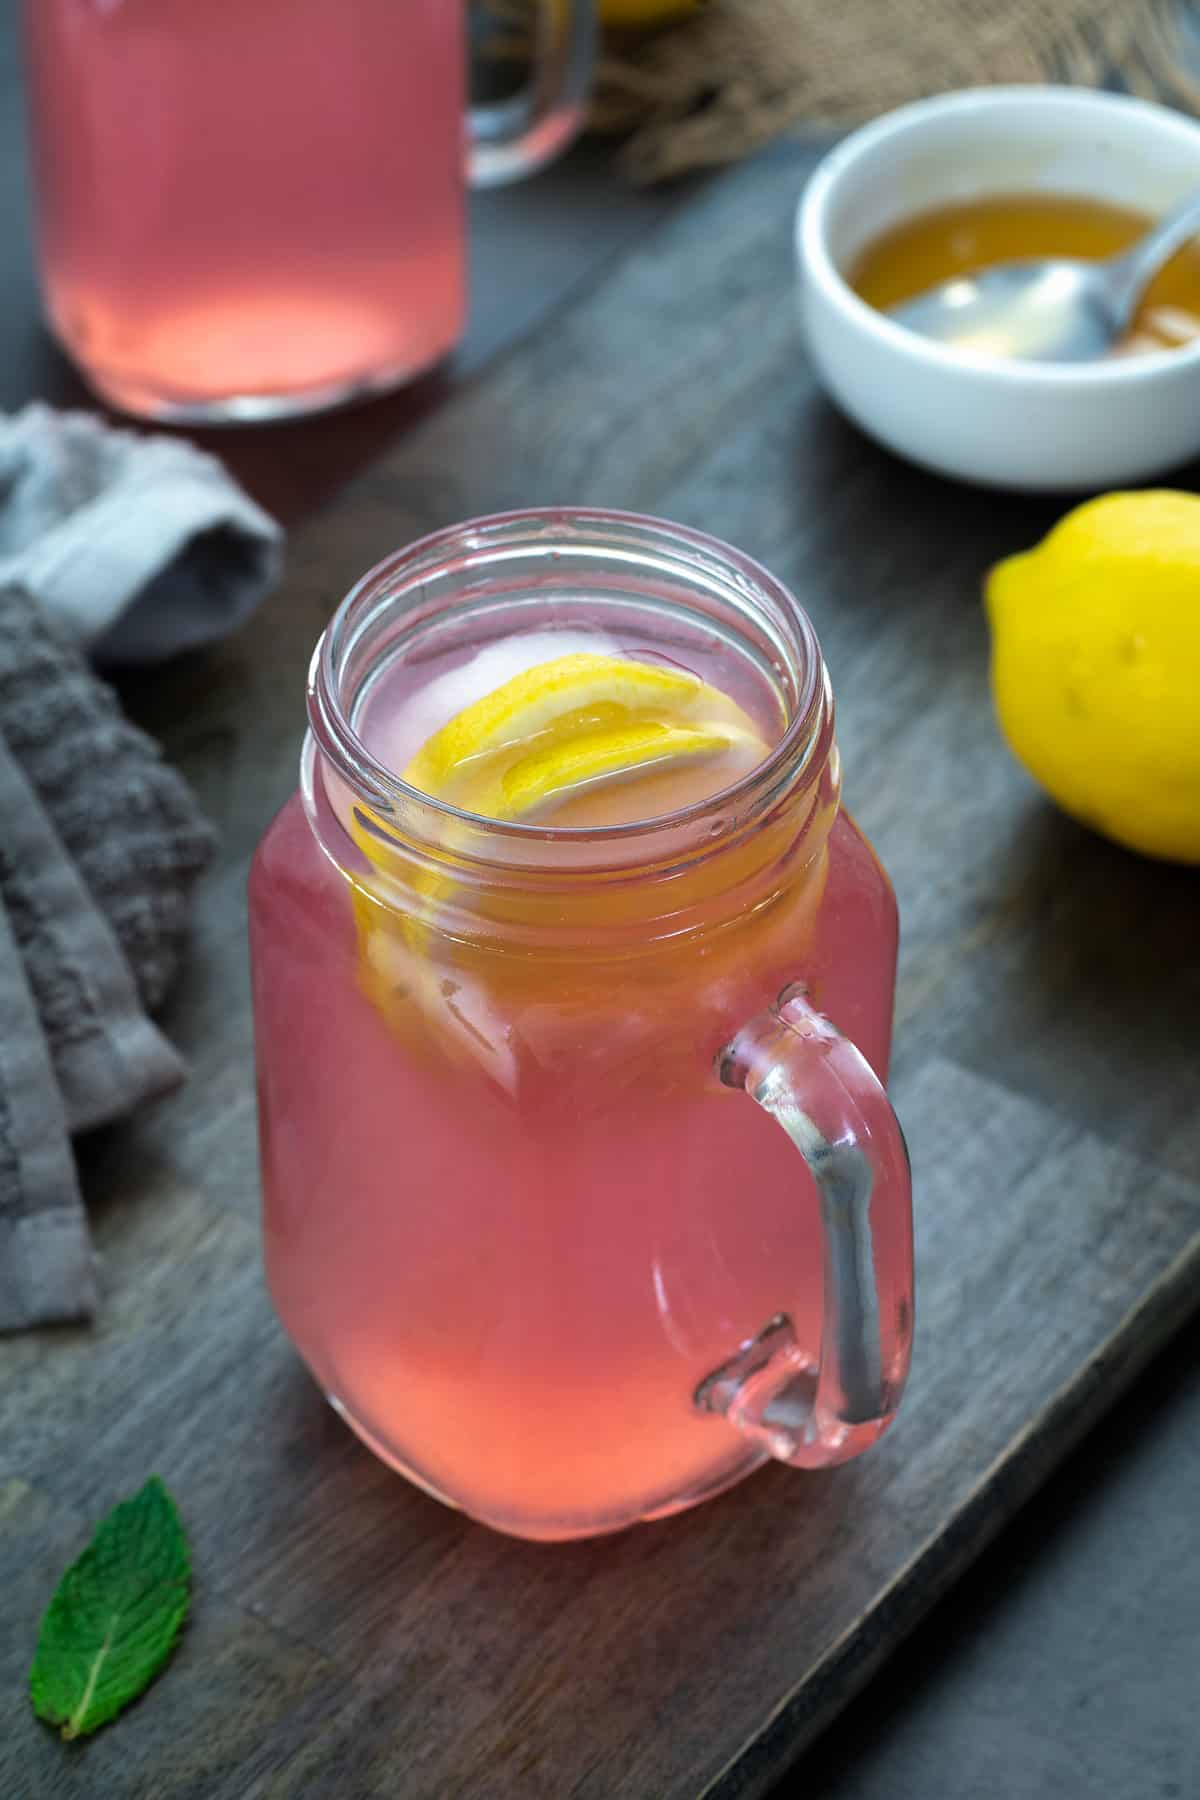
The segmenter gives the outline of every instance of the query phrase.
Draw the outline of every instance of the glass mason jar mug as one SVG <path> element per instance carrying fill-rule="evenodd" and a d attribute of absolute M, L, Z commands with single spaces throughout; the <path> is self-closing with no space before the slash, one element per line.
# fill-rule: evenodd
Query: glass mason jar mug
<path fill-rule="evenodd" d="M 717 541 L 666 523 L 611 513 L 545 510 L 456 526 L 394 556 L 362 580 L 338 610 L 313 659 L 300 790 L 267 831 L 251 872 L 251 919 L 267 1278 L 280 1319 L 333 1403 L 380 1456 L 437 1496 L 508 1533 L 552 1540 L 609 1530 L 695 1504 L 774 1456 L 804 1468 L 840 1462 L 868 1447 L 892 1421 L 908 1370 L 912 1320 L 912 1243 L 907 1153 L 885 1091 L 897 938 L 895 899 L 875 855 L 840 804 L 831 692 L 814 633 L 797 603 L 766 571 Z M 407 786 L 386 746 L 445 722 L 457 674 L 474 657 L 533 631 L 545 658 L 598 634 L 631 655 L 699 674 L 761 722 L 770 753 L 726 791 L 633 824 L 567 828 L 477 818 Z"/>
<path fill-rule="evenodd" d="M 440 359 L 459 339 L 464 318 L 466 249 L 463 195 L 464 0 L 23 0 L 34 211 L 45 309 L 55 336 L 99 394 L 126 412 L 181 421 L 256 419 L 301 413 L 400 384 Z M 534 78 L 528 93 L 470 112 L 470 176 L 479 185 L 508 180 L 541 166 L 575 134 L 589 87 L 595 0 L 539 0 Z"/>

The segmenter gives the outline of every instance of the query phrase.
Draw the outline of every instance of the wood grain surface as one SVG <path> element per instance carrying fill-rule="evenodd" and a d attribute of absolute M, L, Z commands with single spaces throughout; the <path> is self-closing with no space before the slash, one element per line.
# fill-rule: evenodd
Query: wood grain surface
<path fill-rule="evenodd" d="M 94 1329 L 30 1333 L 0 1344 L 0 1792 L 9 1800 L 687 1800 L 759 1797 L 1185 1318 L 1200 1277 L 1200 886 L 1195 875 L 1129 857 L 1068 823 L 1045 804 L 1002 749 L 989 713 L 979 579 L 992 559 L 1032 541 L 1063 508 L 940 484 L 869 446 L 816 394 L 795 335 L 789 223 L 807 158 L 790 149 L 730 175 L 673 216 L 553 325 L 420 425 L 293 539 L 287 586 L 234 643 L 128 685 L 125 698 L 192 778 L 224 834 L 223 862 L 202 895 L 193 956 L 167 1018 L 194 1071 L 186 1090 L 134 1123 L 81 1146 L 85 1182 L 103 1258 L 104 1311 Z M 687 1516 L 588 1544 L 543 1548 L 500 1538 L 443 1509 L 374 1462 L 323 1404 L 274 1323 L 261 1283 L 243 891 L 248 857 L 269 816 L 293 787 L 311 642 L 351 580 L 396 544 L 452 519 L 527 502 L 637 506 L 732 538 L 792 584 L 812 614 L 834 677 L 849 802 L 894 875 L 904 928 L 893 1090 L 914 1151 L 918 1238 L 918 1335 L 911 1389 L 894 1432 L 861 1462 L 818 1476 L 773 1468 Z M 30 1715 L 21 1689 L 42 1605 L 99 1514 L 154 1469 L 175 1491 L 194 1543 L 197 1606 L 176 1662 L 128 1716 L 91 1741 L 65 1748 Z"/>

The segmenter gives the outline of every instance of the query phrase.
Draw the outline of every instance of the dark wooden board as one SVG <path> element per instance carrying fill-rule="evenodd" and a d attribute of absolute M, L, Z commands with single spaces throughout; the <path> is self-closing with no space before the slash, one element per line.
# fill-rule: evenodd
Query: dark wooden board
<path fill-rule="evenodd" d="M 224 831 L 224 859 L 202 898 L 194 954 L 168 1020 L 193 1065 L 188 1089 L 144 1118 L 83 1146 L 84 1173 L 104 1260 L 105 1311 L 94 1330 L 35 1333 L 0 1344 L 0 1791 L 5 1795 L 230 1800 L 488 1797 L 671 1800 L 761 1795 L 1160 1346 L 1194 1303 L 1200 1266 L 1200 973 L 1198 877 L 1125 856 L 1054 814 L 1006 756 L 989 715 L 979 579 L 990 560 L 1036 537 L 1060 508 L 951 488 L 884 457 L 839 420 L 813 390 L 793 328 L 788 227 L 805 157 L 785 151 L 725 179 L 675 216 L 556 324 L 423 424 L 293 541 L 288 586 L 231 646 L 127 686 L 127 700 L 188 771 Z M 772 1469 L 688 1516 L 590 1544 L 542 1548 L 503 1540 L 445 1511 L 374 1463 L 321 1402 L 273 1323 L 258 1273 L 253 1097 L 243 938 L 245 864 L 268 815 L 293 786 L 304 668 L 314 636 L 349 581 L 394 544 L 459 515 L 553 499 L 637 506 L 712 528 L 766 560 L 807 602 L 834 672 L 849 800 L 894 874 L 905 922 L 893 1090 L 913 1146 L 918 1214 L 918 1344 L 911 1389 L 896 1430 L 864 1461 L 822 1476 Z M 42 1604 L 94 1517 L 154 1468 L 177 1492 L 195 1544 L 197 1611 L 177 1660 L 145 1702 L 99 1738 L 68 1751 L 34 1723 L 19 1691 Z"/>

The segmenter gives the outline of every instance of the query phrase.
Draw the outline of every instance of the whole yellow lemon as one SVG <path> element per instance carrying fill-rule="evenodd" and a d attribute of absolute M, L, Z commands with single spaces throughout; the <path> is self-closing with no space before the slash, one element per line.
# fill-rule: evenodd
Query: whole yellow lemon
<path fill-rule="evenodd" d="M 987 579 L 986 604 L 992 635 L 992 688 L 998 720 L 1012 752 L 1055 800 L 1075 818 L 1133 850 L 1177 862 L 1200 863 L 1200 496 L 1166 490 L 1110 494 L 1081 505 L 1063 518 L 1036 548 L 998 563 Z"/>

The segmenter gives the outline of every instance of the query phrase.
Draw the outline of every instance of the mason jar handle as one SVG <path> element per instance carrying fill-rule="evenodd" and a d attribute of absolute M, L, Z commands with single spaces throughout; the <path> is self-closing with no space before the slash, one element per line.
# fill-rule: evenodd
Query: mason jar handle
<path fill-rule="evenodd" d="M 810 1004 L 802 988 L 796 986 L 738 1032 L 718 1057 L 718 1072 L 725 1085 L 743 1090 L 783 1128 L 806 1162 L 818 1190 L 823 1236 L 823 1325 L 817 1361 L 797 1342 L 788 1313 L 780 1311 L 699 1384 L 693 1399 L 701 1410 L 719 1413 L 764 1451 L 797 1467 L 816 1467 L 848 1460 L 881 1434 L 899 1405 L 901 1379 L 890 1377 L 884 1363 L 872 1227 L 884 1208 L 902 1208 L 906 1229 L 910 1204 L 910 1169 L 901 1127 L 882 1085 L 859 1050 Z"/>
<path fill-rule="evenodd" d="M 469 109 L 470 141 L 468 177 L 473 186 L 498 186 L 532 174 L 562 151 L 577 132 L 591 85 L 597 29 L 595 0 L 539 0 L 535 8 L 537 24 L 531 79 L 526 88 L 513 97 Z"/>

